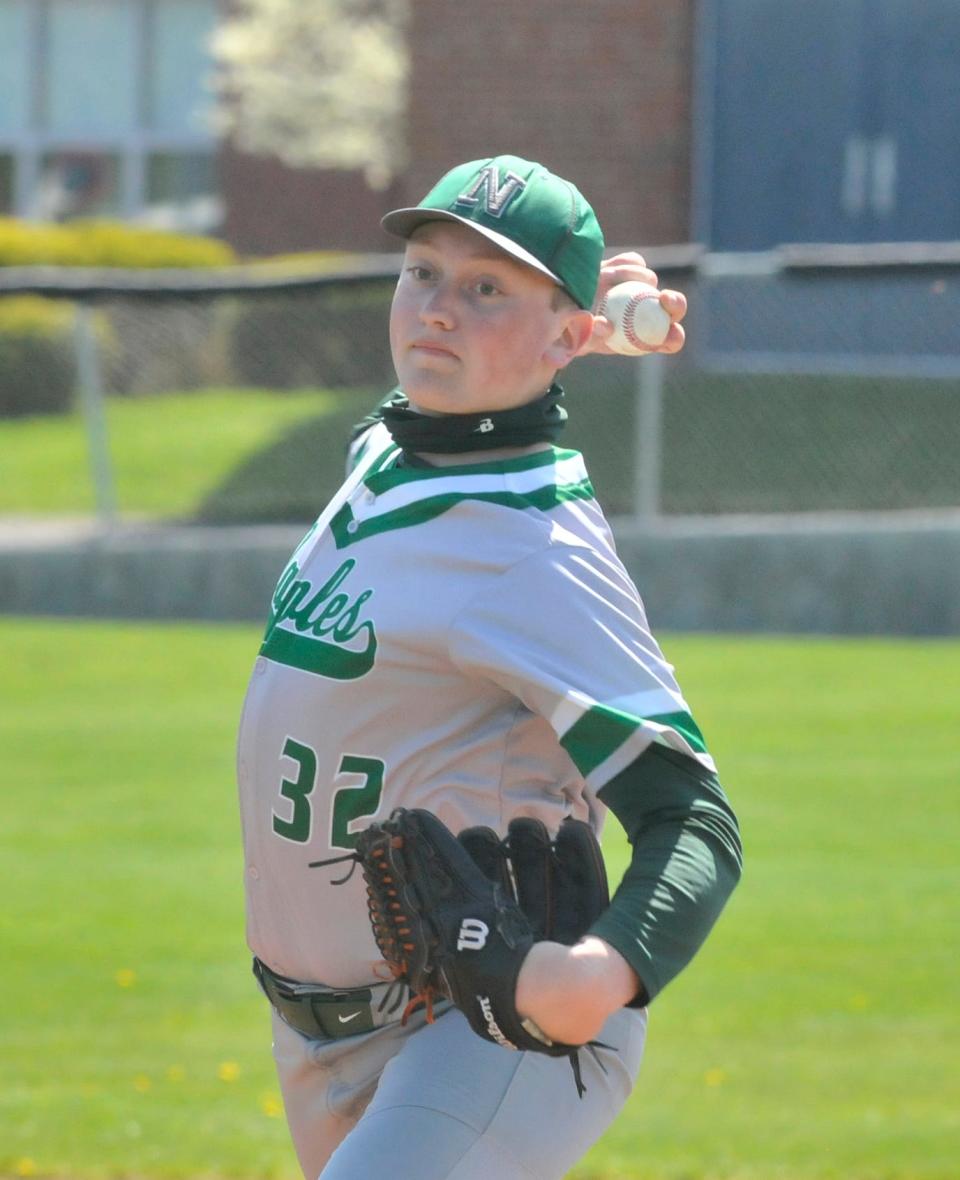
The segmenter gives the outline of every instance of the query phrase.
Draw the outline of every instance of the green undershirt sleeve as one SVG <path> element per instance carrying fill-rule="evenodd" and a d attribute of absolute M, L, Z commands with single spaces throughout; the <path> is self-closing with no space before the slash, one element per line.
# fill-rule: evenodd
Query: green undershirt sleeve
<path fill-rule="evenodd" d="M 704 941 L 741 876 L 742 850 L 737 822 L 717 777 L 691 758 L 656 743 L 599 791 L 599 798 L 623 825 L 632 846 L 632 860 L 609 906 L 589 930 L 613 946 L 639 974 L 644 989 L 633 1003 L 640 1006 L 652 1000 L 689 962 Z"/>

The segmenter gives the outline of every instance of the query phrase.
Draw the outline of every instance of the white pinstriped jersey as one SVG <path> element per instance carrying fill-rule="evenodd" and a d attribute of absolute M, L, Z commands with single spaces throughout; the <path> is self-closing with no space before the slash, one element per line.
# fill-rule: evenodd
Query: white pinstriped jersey
<path fill-rule="evenodd" d="M 599 831 L 604 810 L 595 793 L 656 740 L 714 767 L 672 673 L 648 628 L 642 601 L 620 562 L 579 453 L 552 448 L 508 460 L 429 468 L 398 465 L 399 451 L 382 425 L 370 432 L 360 465 L 295 551 L 277 586 L 265 638 L 250 681 L 240 726 L 238 774 L 245 847 L 248 939 L 251 949 L 275 970 L 294 979 L 337 987 L 362 986 L 384 975 L 366 917 L 365 893 L 359 871 L 345 885 L 330 884 L 344 870 L 308 867 L 310 862 L 350 851 L 361 828 L 399 806 L 428 808 L 455 830 L 482 822 L 503 833 L 515 814 L 538 815 L 554 830 L 566 814 L 590 820 Z"/>

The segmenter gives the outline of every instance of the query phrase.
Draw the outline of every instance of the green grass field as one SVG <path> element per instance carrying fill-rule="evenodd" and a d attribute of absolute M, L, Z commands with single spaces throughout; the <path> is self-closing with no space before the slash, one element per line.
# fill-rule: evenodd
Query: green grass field
<path fill-rule="evenodd" d="M 127 514 L 170 517 L 193 516 L 199 505 L 250 457 L 270 445 L 293 426 L 334 410 L 336 396 L 317 389 L 278 394 L 270 391 L 233 389 L 108 399 L 106 417 L 116 494 L 120 510 Z M 83 417 L 77 412 L 65 416 L 37 417 L 0 421 L 0 448 L 4 477 L 0 485 L 0 514 L 81 515 L 94 511 L 94 493 Z M 336 440 L 339 458 L 345 442 L 342 430 Z"/>
<path fill-rule="evenodd" d="M 699 375 L 680 370 L 671 377 L 664 408 L 662 508 L 666 513 L 773 512 L 796 510 L 941 507 L 960 504 L 960 414 L 955 382 L 887 379 Z M 309 521 L 338 486 L 348 428 L 373 407 L 387 387 L 377 390 L 272 392 L 267 390 L 219 389 L 107 399 L 107 424 L 119 510 L 124 515 L 218 521 Z M 0 514 L 90 514 L 95 506 L 83 419 L 76 413 L 62 417 L 0 420 Z M 600 499 L 609 514 L 631 513 L 636 442 L 633 434 L 634 362 L 607 358 L 595 365 L 589 358 L 573 366 L 565 380 L 571 422 L 561 442 L 584 452 Z"/>
<path fill-rule="evenodd" d="M 652 1007 L 647 1061 L 632 1100 L 613 1129 L 574 1174 L 581 1180 L 954 1180 L 960 1172 L 958 885 L 960 642 L 665 636 L 662 641 L 713 748 L 742 822 L 747 862 L 744 880 L 704 952 Z M 0 619 L 0 764 L 3 770 L 1 845 L 5 898 L 0 917 L 4 957 L 0 1011 L 0 1176 L 296 1179 L 272 1071 L 266 1008 L 254 989 L 243 944 L 240 839 L 233 781 L 233 738 L 259 628 Z M 624 846 L 613 832 L 605 845 L 614 876 L 623 862 Z"/>

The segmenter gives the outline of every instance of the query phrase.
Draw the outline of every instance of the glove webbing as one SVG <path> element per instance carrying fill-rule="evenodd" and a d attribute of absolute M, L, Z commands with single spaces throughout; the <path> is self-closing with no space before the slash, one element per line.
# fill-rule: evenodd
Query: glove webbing
<path fill-rule="evenodd" d="M 378 892 L 367 885 L 367 905 L 369 918 L 376 942 L 386 963 L 395 977 L 394 984 L 385 994 L 377 1010 L 393 1012 L 399 1007 L 407 980 L 407 964 L 400 952 L 408 953 L 415 949 L 414 944 L 401 941 L 410 934 L 409 919 L 400 904 L 383 850 L 371 849 L 372 867 L 380 873 L 380 883 L 389 900 L 385 909 Z M 401 1025 L 405 1026 L 412 1014 L 420 1007 L 425 1007 L 427 1024 L 435 1022 L 433 1004 L 438 994 L 433 986 L 429 986 L 409 999 L 401 1015 Z M 365 860 L 357 851 L 342 856 L 309 863 L 309 867 L 324 867 L 339 863 L 352 862 L 346 875 L 331 882 L 335 885 L 345 884 L 352 877 L 357 864 Z M 402 841 L 402 837 L 393 837 L 393 841 Z"/>

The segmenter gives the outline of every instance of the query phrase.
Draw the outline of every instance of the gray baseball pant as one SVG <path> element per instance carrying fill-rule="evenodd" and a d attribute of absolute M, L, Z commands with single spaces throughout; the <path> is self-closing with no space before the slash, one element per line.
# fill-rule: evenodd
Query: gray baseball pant
<path fill-rule="evenodd" d="M 290 1132 L 306 1180 L 356 1180 L 359 1176 L 388 1175 L 393 1180 L 560 1180 L 604 1132 L 625 1104 L 640 1068 L 647 1026 L 647 1010 L 621 1009 L 609 1019 L 598 1039 L 613 1048 L 598 1050 L 601 1066 L 588 1051 L 579 1053 L 586 1094 L 578 1099 L 569 1060 L 502 1048 L 477 1037 L 459 1011 L 450 1008 L 429 1025 L 419 1012 L 402 1028 L 398 1021 L 362 1035 L 333 1040 L 311 1039 L 291 1029 L 274 1013 L 274 1052 Z"/>

